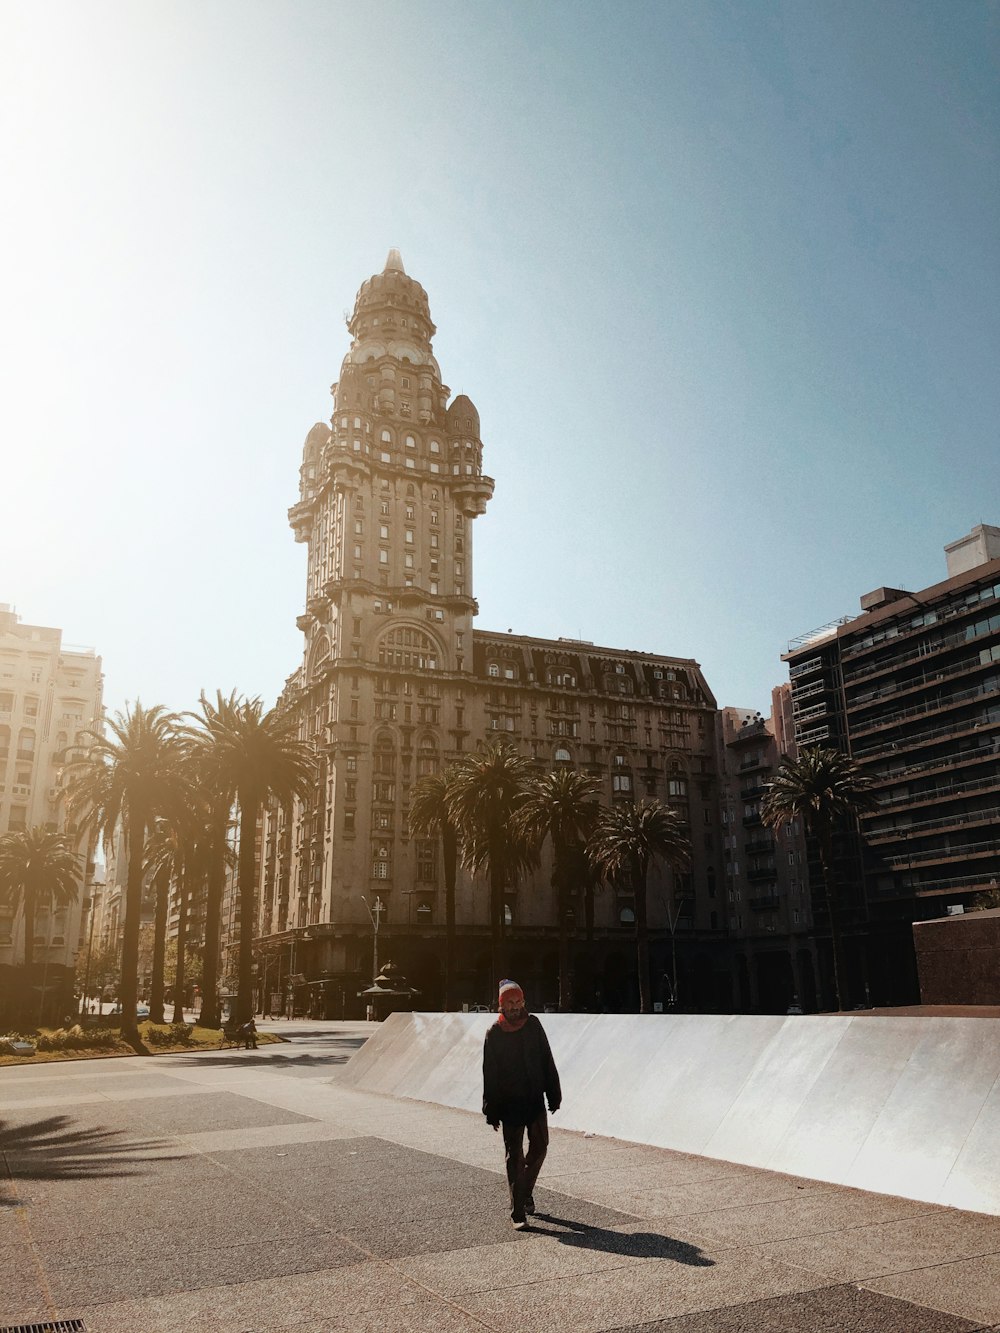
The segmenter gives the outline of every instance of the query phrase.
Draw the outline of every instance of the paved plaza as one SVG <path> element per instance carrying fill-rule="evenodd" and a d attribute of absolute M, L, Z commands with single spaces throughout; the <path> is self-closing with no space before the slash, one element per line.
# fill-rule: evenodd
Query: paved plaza
<path fill-rule="evenodd" d="M 338 1082 L 338 1072 L 372 1029 L 363 1024 L 275 1023 L 286 1043 L 257 1050 L 34 1065 L 0 1070 L 5 1175 L 0 1182 L 0 1327 L 78 1318 L 88 1333 L 259 1333 L 284 1329 L 459 1333 L 535 1331 L 585 1333 L 961 1333 L 1000 1328 L 1000 1218 L 862 1192 L 634 1144 L 561 1131 L 557 1114 L 531 1231 L 516 1234 L 509 1225 L 500 1141 L 475 1114 L 356 1091 Z"/>

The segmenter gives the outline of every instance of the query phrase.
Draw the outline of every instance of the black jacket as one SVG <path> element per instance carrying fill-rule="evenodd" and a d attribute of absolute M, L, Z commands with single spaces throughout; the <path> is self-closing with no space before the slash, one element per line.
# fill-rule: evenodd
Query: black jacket
<path fill-rule="evenodd" d="M 504 1121 L 528 1124 L 544 1111 L 543 1095 L 548 1102 L 549 1110 L 554 1113 L 561 1105 L 561 1089 L 558 1075 L 545 1032 L 536 1016 L 529 1015 L 523 1027 L 513 1032 L 504 1031 L 497 1021 L 487 1032 L 484 1044 L 483 1069 L 484 1082 L 483 1113 L 492 1126 Z"/>

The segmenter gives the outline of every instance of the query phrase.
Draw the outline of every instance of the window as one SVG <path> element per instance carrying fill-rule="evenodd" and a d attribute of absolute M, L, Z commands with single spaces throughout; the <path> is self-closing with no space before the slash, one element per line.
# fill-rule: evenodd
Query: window
<path fill-rule="evenodd" d="M 389 464 L 391 460 L 390 452 L 384 451 L 380 451 L 380 461 L 385 464 Z"/>
<path fill-rule="evenodd" d="M 414 568 L 414 556 L 412 552 L 406 552 L 404 558 L 404 564 L 406 568 L 410 569 Z"/>
<path fill-rule="evenodd" d="M 439 473 L 440 470 L 438 462 L 431 461 L 430 466 L 430 473 Z"/>
<path fill-rule="evenodd" d="M 408 503 L 405 508 L 405 517 L 407 522 L 412 522 L 414 518 L 414 506 Z"/>
<path fill-rule="evenodd" d="M 635 924 L 635 914 L 633 908 L 629 906 L 622 906 L 619 910 L 619 923 L 624 926 Z"/>
<path fill-rule="evenodd" d="M 406 529 L 404 533 L 404 537 L 407 544 L 414 544 L 414 529 Z"/>
<path fill-rule="evenodd" d="M 408 449 L 415 449 L 415 440 L 413 436 L 408 434 L 405 438 L 405 447 Z M 404 379 L 404 385 L 407 383 Z"/>
<path fill-rule="evenodd" d="M 440 445 L 438 441 L 432 439 L 429 446 L 431 454 L 440 454 Z"/>
<path fill-rule="evenodd" d="M 439 549 L 439 537 L 437 533 L 430 533 L 430 547 L 433 549 Z"/>
<path fill-rule="evenodd" d="M 391 433 L 387 430 L 382 430 L 380 438 L 382 443 L 391 444 Z"/>
<path fill-rule="evenodd" d="M 389 536 L 389 529 L 388 525 L 382 524 L 379 530 L 380 540 L 388 540 Z"/>
<path fill-rule="evenodd" d="M 352 754 L 346 755 L 345 766 L 345 771 L 349 773 L 357 773 L 357 756 Z"/>
<path fill-rule="evenodd" d="M 373 858 L 372 869 L 372 877 L 381 880 L 389 879 L 390 867 L 390 850 L 387 844 L 381 843 L 376 846 Z"/>
<path fill-rule="evenodd" d="M 612 775 L 612 786 L 614 792 L 623 793 L 631 792 L 632 788 L 632 784 L 631 775 L 624 773 L 616 773 Z"/>
<path fill-rule="evenodd" d="M 389 552 L 384 548 L 380 548 L 379 555 L 379 563 L 385 565 L 389 564 Z"/>
<path fill-rule="evenodd" d="M 668 795 L 672 797 L 683 797 L 687 795 L 687 783 L 686 779 L 678 778 L 670 778 L 667 784 Z"/>
<path fill-rule="evenodd" d="M 492 678 L 498 678 L 500 674 L 500 669 L 497 663 L 493 662 L 488 665 L 488 675 Z"/>

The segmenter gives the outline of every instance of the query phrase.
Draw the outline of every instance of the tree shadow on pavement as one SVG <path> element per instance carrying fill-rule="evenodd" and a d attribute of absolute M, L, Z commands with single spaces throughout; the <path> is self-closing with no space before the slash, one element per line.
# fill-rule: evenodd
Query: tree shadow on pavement
<path fill-rule="evenodd" d="M 698 1247 L 669 1236 L 647 1232 L 624 1233 L 590 1225 L 544 1213 L 538 1213 L 530 1219 L 530 1229 L 549 1236 L 567 1245 L 630 1257 L 667 1259 L 687 1265 L 702 1267 L 714 1266 L 714 1261 L 703 1253 Z"/>
<path fill-rule="evenodd" d="M 163 1146 L 164 1140 L 122 1140 L 121 1131 L 97 1128 L 73 1128 L 68 1116 L 53 1116 L 33 1123 L 13 1125 L 0 1122 L 0 1156 L 6 1168 L 4 1173 L 12 1183 L 28 1180 L 91 1179 L 119 1177 L 140 1174 L 142 1162 L 153 1159 L 145 1155 Z M 20 1201 L 0 1192 L 0 1207 L 17 1205 Z M 173 1155 L 155 1151 L 155 1161 L 177 1160 L 183 1153 Z"/>

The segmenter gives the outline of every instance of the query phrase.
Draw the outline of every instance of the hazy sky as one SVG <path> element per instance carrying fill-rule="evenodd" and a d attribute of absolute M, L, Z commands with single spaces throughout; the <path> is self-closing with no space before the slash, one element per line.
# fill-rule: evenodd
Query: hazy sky
<path fill-rule="evenodd" d="M 275 696 L 300 656 L 305 560 L 286 523 L 306 431 L 331 413 L 329 392 L 349 343 L 342 316 L 393 245 L 429 293 L 444 381 L 476 402 L 495 498 L 475 533 L 479 626 L 696 657 L 720 703 L 766 709 L 788 639 L 858 607 L 859 595 L 884 583 L 917 589 L 945 577 L 943 546 L 980 522 L 1000 523 L 1000 163 L 1000 8 L 994 0 L 671 0 L 660 3 L 481 3 L 476 0 L 127 0 L 0 3 L 0 440 L 3 444 L 0 600 L 103 654 L 110 707 L 134 699 L 190 708 L 202 687 Z"/>

